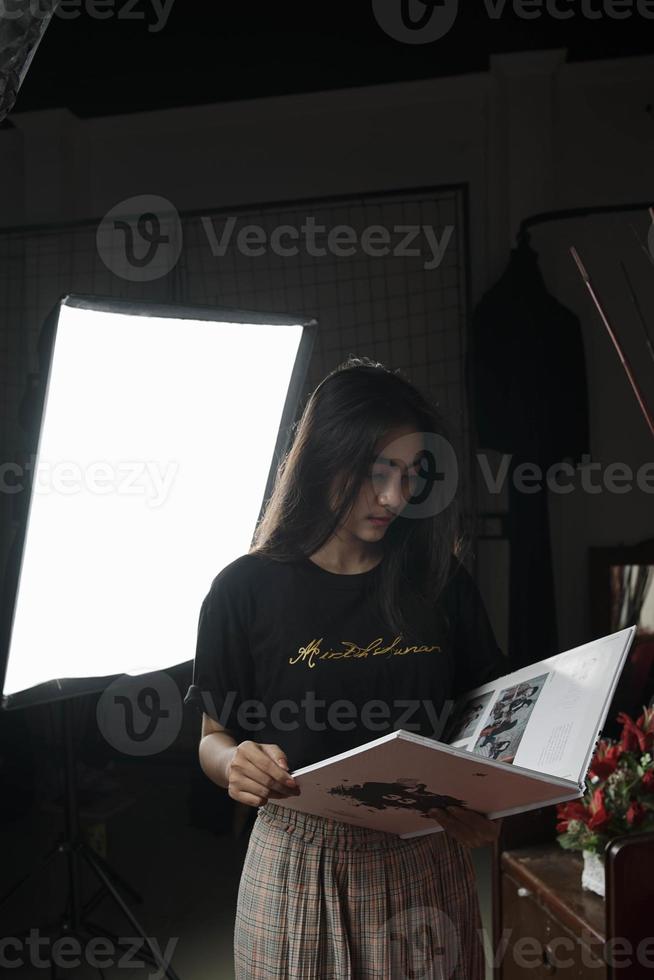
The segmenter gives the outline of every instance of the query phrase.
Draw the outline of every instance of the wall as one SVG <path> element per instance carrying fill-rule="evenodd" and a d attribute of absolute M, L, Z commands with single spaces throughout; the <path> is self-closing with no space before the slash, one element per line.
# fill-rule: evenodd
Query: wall
<path fill-rule="evenodd" d="M 180 210 L 465 182 L 469 190 L 471 295 L 477 300 L 503 269 L 520 220 L 529 213 L 556 208 L 649 199 L 654 171 L 654 124 L 644 107 L 652 98 L 652 57 L 567 65 L 562 50 L 494 57 L 487 73 L 426 81 L 82 120 L 63 110 L 12 114 L 13 129 L 0 129 L 0 224 L 4 227 L 97 218 L 122 199 L 143 193 L 162 194 Z M 566 248 L 574 239 L 598 281 L 609 290 L 610 310 L 652 396 L 652 363 L 648 364 L 618 262 L 622 257 L 632 270 L 652 322 L 653 271 L 627 224 L 632 219 L 642 239 L 647 231 L 645 214 L 621 221 L 618 234 L 615 219 L 575 220 L 540 226 L 532 235 L 549 289 L 581 317 L 589 375 L 592 460 L 622 460 L 635 470 L 651 457 L 651 441 L 614 352 L 581 285 Z M 652 534 L 652 496 L 641 492 L 593 495 L 576 492 L 550 498 L 561 648 L 589 639 L 586 550 L 590 544 L 637 541 Z M 481 583 L 500 642 L 506 643 L 502 545 L 480 546 Z M 501 510 L 505 500 L 479 496 L 482 507 Z"/>

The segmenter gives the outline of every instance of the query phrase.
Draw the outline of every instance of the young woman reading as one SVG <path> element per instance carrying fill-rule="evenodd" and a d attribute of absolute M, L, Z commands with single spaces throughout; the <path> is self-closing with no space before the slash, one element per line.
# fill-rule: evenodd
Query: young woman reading
<path fill-rule="evenodd" d="M 443 489 L 453 474 L 433 453 L 434 445 L 445 446 L 445 423 L 436 407 L 404 377 L 367 358 L 350 358 L 325 378 L 308 398 L 249 552 L 229 563 L 215 578 L 201 606 L 193 680 L 185 701 L 202 708 L 201 767 L 233 799 L 257 809 L 240 880 L 234 934 L 236 980 L 367 980 L 397 976 L 484 978 L 484 961 L 479 906 L 470 849 L 496 838 L 500 823 L 459 805 L 428 811 L 445 830 L 408 839 L 336 820 L 292 811 L 275 802 L 299 792 L 290 772 L 401 727 L 434 737 L 434 721 L 458 695 L 507 671 L 478 591 L 462 562 L 458 504 Z M 415 706 L 407 722 L 407 704 Z"/>

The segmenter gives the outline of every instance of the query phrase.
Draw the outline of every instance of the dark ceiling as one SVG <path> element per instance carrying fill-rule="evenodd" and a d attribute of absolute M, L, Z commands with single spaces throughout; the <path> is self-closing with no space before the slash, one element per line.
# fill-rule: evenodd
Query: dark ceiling
<path fill-rule="evenodd" d="M 654 52 L 654 20 L 645 21 L 637 12 L 637 0 L 632 1 L 628 17 L 619 20 L 605 13 L 593 19 L 587 13 L 610 10 L 612 0 L 556 0 L 558 10 L 573 10 L 573 16 L 565 21 L 547 13 L 545 0 L 540 16 L 532 20 L 517 16 L 510 0 L 460 0 L 456 23 L 442 39 L 422 45 L 398 42 L 383 31 L 374 17 L 371 0 L 332 0 L 328 3 L 287 2 L 273 3 L 173 0 L 168 15 L 157 13 L 164 0 L 65 0 L 46 31 L 18 96 L 14 112 L 65 106 L 82 117 L 426 78 L 486 70 L 490 53 L 567 47 L 569 61 L 605 58 Z M 501 17 L 490 17 L 488 9 L 504 9 Z M 91 14 L 93 8 L 103 13 L 103 20 Z"/>

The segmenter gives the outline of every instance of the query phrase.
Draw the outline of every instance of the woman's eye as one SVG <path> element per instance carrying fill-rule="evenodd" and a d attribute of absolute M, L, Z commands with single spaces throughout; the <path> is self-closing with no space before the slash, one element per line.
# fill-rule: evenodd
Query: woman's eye
<path fill-rule="evenodd" d="M 385 479 L 388 475 L 387 472 L 368 470 L 368 476 L 374 479 L 381 480 Z M 409 473 L 407 474 L 403 474 L 402 479 L 406 481 L 407 480 L 413 483 L 417 482 L 420 478 L 419 473 Z"/>

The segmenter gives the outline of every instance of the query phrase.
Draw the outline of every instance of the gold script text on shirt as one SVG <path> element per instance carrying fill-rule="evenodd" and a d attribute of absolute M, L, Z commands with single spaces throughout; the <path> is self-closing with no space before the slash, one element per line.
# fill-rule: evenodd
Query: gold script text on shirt
<path fill-rule="evenodd" d="M 305 646 L 299 648 L 297 656 L 289 658 L 289 664 L 305 663 L 312 668 L 316 666 L 315 660 L 334 660 L 350 658 L 357 659 L 363 657 L 383 655 L 390 656 L 400 656 L 413 653 L 440 651 L 440 645 L 414 645 L 402 647 L 397 645 L 401 643 L 401 637 L 397 636 L 389 646 L 383 646 L 383 639 L 378 637 L 364 648 L 350 641 L 340 641 L 345 649 L 321 651 L 320 644 L 323 638 L 313 639 Z"/>

